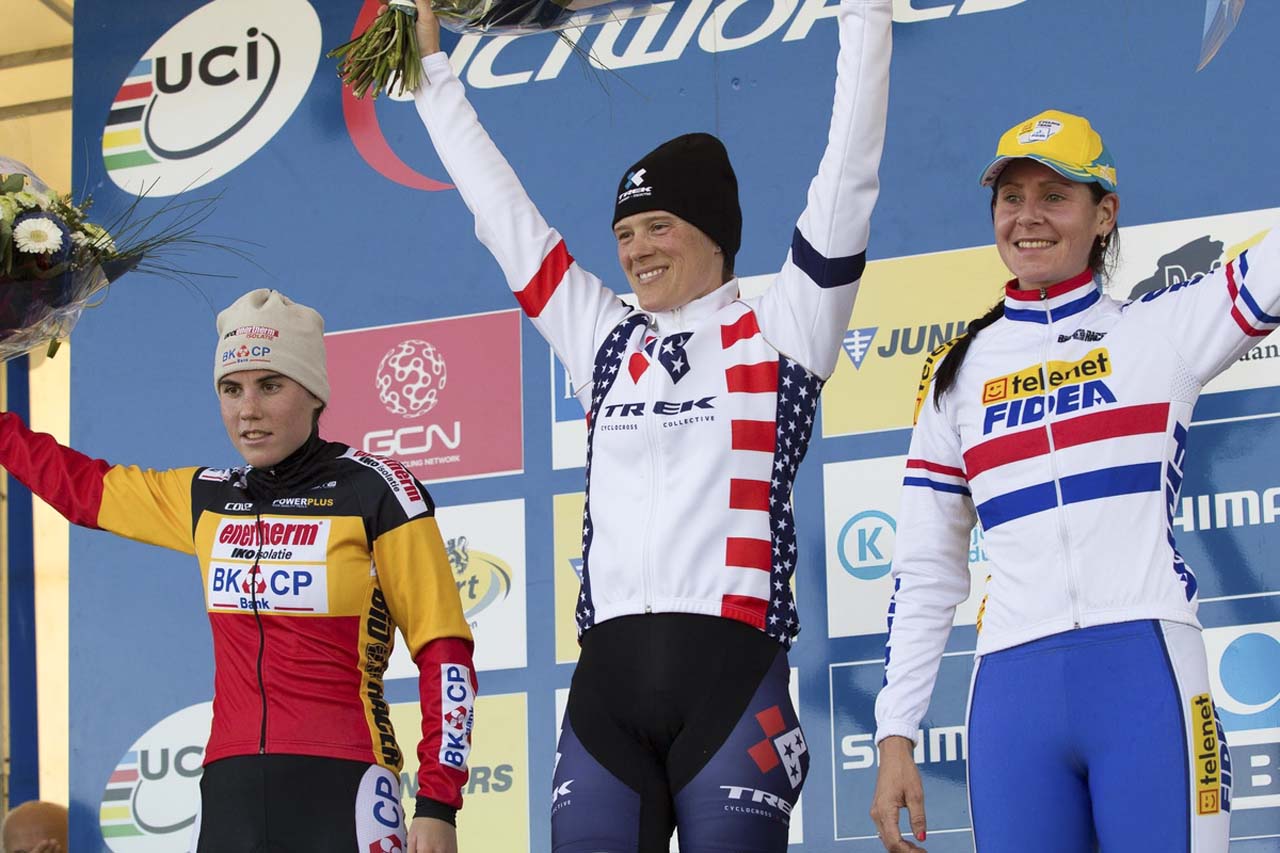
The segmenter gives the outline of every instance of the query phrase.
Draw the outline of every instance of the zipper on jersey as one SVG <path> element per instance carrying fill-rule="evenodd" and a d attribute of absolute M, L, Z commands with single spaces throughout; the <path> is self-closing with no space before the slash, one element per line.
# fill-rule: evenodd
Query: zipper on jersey
<path fill-rule="evenodd" d="M 1046 332 L 1042 348 L 1041 363 L 1043 374 L 1043 390 L 1045 410 L 1045 427 L 1049 453 L 1050 468 L 1056 494 L 1055 520 L 1065 565 L 1073 628 L 1080 628 L 1079 597 L 1077 581 L 1075 575 L 1070 544 L 1065 522 L 1066 505 L 1063 496 L 1059 474 L 1056 464 L 1056 447 L 1054 441 L 1050 408 L 1051 395 L 1048 380 L 1050 372 L 1048 362 L 1049 349 L 1053 336 L 1053 325 L 1051 313 L 1046 305 Z M 1040 300 L 1047 300 L 1047 288 L 1040 288 Z"/>
<path fill-rule="evenodd" d="M 256 528 L 255 532 L 258 543 L 253 565 L 250 571 L 251 598 L 253 611 L 259 635 L 259 645 L 256 664 L 256 671 L 261 703 L 261 716 L 259 754 L 266 754 L 267 728 L 267 703 L 263 670 L 265 651 L 265 630 L 258 604 L 257 580 L 262 576 L 260 561 L 263 550 L 263 520 L 255 504 Z"/>
<path fill-rule="evenodd" d="M 645 614 L 652 613 L 652 584 L 651 579 L 652 543 L 659 492 L 658 485 L 662 470 L 659 443 L 655 431 L 654 409 L 655 395 L 655 377 L 660 367 L 658 356 L 664 339 L 659 335 L 656 340 L 645 383 L 645 412 L 642 418 L 642 428 L 649 454 L 650 476 L 648 503 L 642 552 L 641 574 L 642 592 Z M 641 336 L 641 352 L 644 353 L 644 336 L 648 330 Z"/>

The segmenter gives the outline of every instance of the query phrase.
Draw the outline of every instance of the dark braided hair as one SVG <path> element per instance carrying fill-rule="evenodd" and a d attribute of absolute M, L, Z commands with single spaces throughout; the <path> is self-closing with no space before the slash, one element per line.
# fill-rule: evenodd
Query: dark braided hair
<path fill-rule="evenodd" d="M 934 372 L 934 408 L 940 410 L 940 399 L 954 384 L 956 376 L 972 341 L 982 329 L 1004 316 L 1004 301 L 1002 297 L 981 317 L 970 322 L 964 334 L 956 339 Z M 1108 235 L 1095 237 L 1088 261 L 1088 266 L 1095 276 L 1104 282 L 1108 281 L 1118 262 L 1119 248 L 1119 232 L 1114 228 Z M 1108 193 L 1099 183 L 1092 182 L 1088 185 L 1096 206 Z M 991 208 L 993 218 L 999 188 L 998 184 L 992 189 Z"/>

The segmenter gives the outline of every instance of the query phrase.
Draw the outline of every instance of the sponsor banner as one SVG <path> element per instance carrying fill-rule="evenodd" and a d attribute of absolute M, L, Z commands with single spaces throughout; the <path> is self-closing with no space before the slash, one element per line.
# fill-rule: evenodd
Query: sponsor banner
<path fill-rule="evenodd" d="M 1010 277 L 993 245 L 869 263 L 844 342 L 844 353 L 825 389 L 822 421 L 824 437 L 911 427 L 913 421 L 914 399 L 925 357 L 935 348 L 965 330 L 969 321 L 980 316 L 1002 297 L 1002 286 Z M 1125 228 L 1121 229 L 1121 261 L 1107 290 L 1116 299 L 1124 300 L 1213 271 L 1258 241 L 1280 215 L 1280 208 Z M 1276 332 L 1206 387 L 1205 393 L 1280 385 L 1280 332 Z"/>
<path fill-rule="evenodd" d="M 886 633 L 887 606 L 893 591 L 891 571 L 896 535 L 896 515 L 899 506 L 906 456 L 898 456 L 824 464 L 824 498 L 826 529 L 826 571 L 828 627 L 830 637 L 855 636 Z M 981 528 L 976 525 L 971 535 L 969 554 L 971 591 L 968 599 L 957 608 L 954 625 L 976 625 L 989 570 Z"/>
<path fill-rule="evenodd" d="M 1232 835 L 1238 837 L 1257 834 L 1268 828 L 1273 834 L 1280 823 L 1280 622 L 1265 623 L 1206 629 L 1203 634 L 1208 660 L 1211 691 L 1230 751 Z"/>
<path fill-rule="evenodd" d="M 213 0 L 184 17 L 141 54 L 114 95 L 102 132 L 103 163 L 114 184 L 129 193 L 151 197 L 168 196 L 199 187 L 227 174 L 268 144 L 294 113 L 312 82 L 321 52 L 321 23 L 313 6 L 303 0 L 274 0 L 270 4 L 251 0 Z"/>
<path fill-rule="evenodd" d="M 527 698 L 524 693 L 476 696 L 474 710 L 477 723 L 469 759 L 470 775 L 463 792 L 464 808 L 458 823 L 459 850 L 520 852 L 530 850 Z M 419 761 L 414 744 L 420 731 L 421 713 L 417 702 L 390 704 L 392 721 L 402 743 L 405 761 L 401 774 L 401 793 L 407 815 L 414 814 Z"/>
<path fill-rule="evenodd" d="M 790 812 L 789 834 L 788 839 L 789 844 L 800 844 L 804 839 L 802 807 L 804 800 L 803 792 Z M 555 693 L 556 729 L 555 735 L 558 741 L 568 700 L 569 689 L 557 689 Z M 799 669 L 793 666 L 790 670 L 789 692 L 792 703 L 797 712 L 797 717 L 800 718 L 799 681 Z M 670 846 L 670 853 L 679 853 L 679 838 L 678 831 L 673 834 Z M 811 755 L 810 775 L 816 771 L 815 758 Z M 801 718 L 801 728 L 806 725 Z M 557 764 L 559 760 L 558 752 L 556 758 Z"/>
<path fill-rule="evenodd" d="M 258 610 L 266 612 L 328 614 L 327 554 L 332 520 L 264 516 L 259 520 L 222 519 L 215 534 L 211 557 L 207 571 L 206 602 L 209 610 L 224 611 Z"/>
<path fill-rule="evenodd" d="M 478 672 L 525 667 L 527 662 L 526 617 L 526 586 L 524 500 L 511 500 L 437 508 L 436 516 L 466 618 L 471 626 L 475 641 L 474 662 Z M 398 638 L 385 675 L 386 679 L 415 678 L 417 671 L 401 634 Z"/>
<path fill-rule="evenodd" d="M 332 333 L 325 335 L 332 398 L 323 417 L 325 434 L 365 452 L 394 459 L 409 468 L 417 479 L 428 482 L 517 473 L 523 469 L 522 394 L 519 310 L 512 310 Z"/>
<path fill-rule="evenodd" d="M 561 663 L 576 662 L 579 652 L 575 612 L 578 598 L 581 592 L 582 552 L 582 526 L 585 503 L 584 492 L 557 495 L 553 496 L 553 569 L 555 604 L 556 662 Z"/>
<path fill-rule="evenodd" d="M 914 759 L 921 772 L 927 799 L 929 850 L 933 853 L 956 853 L 973 850 L 967 795 L 967 746 L 965 717 L 974 657 L 971 651 L 944 654 L 931 703 L 920 728 Z M 871 853 L 884 851 L 867 810 L 873 798 L 878 768 L 878 752 L 874 743 L 875 725 L 874 704 L 883 682 L 884 668 L 882 660 L 832 664 L 829 669 L 833 755 L 835 840 L 854 842 L 840 849 Z M 901 824 L 906 827 L 906 813 L 903 809 Z"/>
<path fill-rule="evenodd" d="M 1193 425 L 1187 440 L 1185 475 L 1172 514 L 1171 531 L 1180 554 L 1197 579 L 1200 601 L 1226 596 L 1242 596 L 1275 593 L 1280 587 L 1276 572 L 1275 543 L 1280 527 L 1280 472 L 1274 462 L 1273 448 L 1280 419 L 1268 417 L 1238 422 Z"/>
<path fill-rule="evenodd" d="M 715 54 L 732 52 L 767 43 L 787 43 L 820 36 L 830 25 L 822 22 L 837 15 L 838 7 L 827 0 L 787 0 L 766 5 L 735 0 L 691 0 L 681 3 L 656 3 L 646 16 L 621 21 L 608 13 L 580 18 L 585 26 L 566 29 L 561 39 L 515 41 L 468 35 L 461 39 L 450 56 L 454 68 L 470 87 L 484 89 L 516 86 L 555 79 L 574 64 L 570 60 L 575 52 L 597 67 L 610 70 L 691 61 L 689 53 Z M 1022 4 L 1027 0 L 952 0 L 924 3 L 913 0 L 893 0 L 893 20 L 899 24 L 915 24 L 958 16 L 1001 11 Z"/>
<path fill-rule="evenodd" d="M 993 246 L 876 261 L 868 264 L 843 344 L 843 353 L 823 393 L 822 428 L 824 437 L 911 427 L 923 360 L 933 350 L 964 331 L 969 321 L 982 315 L 1003 296 L 1003 285 L 1010 277 Z"/>
<path fill-rule="evenodd" d="M 115 853 L 169 853 L 190 848 L 198 817 L 203 757 L 212 722 L 212 702 L 205 702 L 186 707 L 157 722 L 132 744 L 112 771 L 102 795 L 99 811 L 99 824 L 106 847 Z"/>

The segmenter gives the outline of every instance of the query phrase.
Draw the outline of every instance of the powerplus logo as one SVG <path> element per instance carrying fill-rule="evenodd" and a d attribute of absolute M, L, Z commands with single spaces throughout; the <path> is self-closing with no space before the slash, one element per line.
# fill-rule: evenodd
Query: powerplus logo
<path fill-rule="evenodd" d="M 205 184 L 235 169 L 270 141 L 290 117 L 304 97 L 317 67 L 321 44 L 321 26 L 315 11 L 306 0 L 274 0 L 270 4 L 251 0 L 213 0 L 178 22 L 144 53 L 123 82 L 114 99 L 103 132 L 103 161 L 114 183 L 130 193 L 164 197 Z"/>

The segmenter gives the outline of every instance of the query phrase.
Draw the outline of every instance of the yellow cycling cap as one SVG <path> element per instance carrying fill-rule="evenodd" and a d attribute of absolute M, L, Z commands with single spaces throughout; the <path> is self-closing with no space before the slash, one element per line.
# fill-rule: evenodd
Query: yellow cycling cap
<path fill-rule="evenodd" d="M 1014 159 L 1027 158 L 1043 163 L 1069 179 L 1081 182 L 1096 182 L 1109 192 L 1117 190 L 1117 176 L 1115 163 L 1099 135 L 1085 118 L 1057 110 L 1046 110 L 1009 129 L 1000 139 L 995 159 L 983 171 L 980 182 L 982 186 L 992 186 L 1008 163 Z"/>

